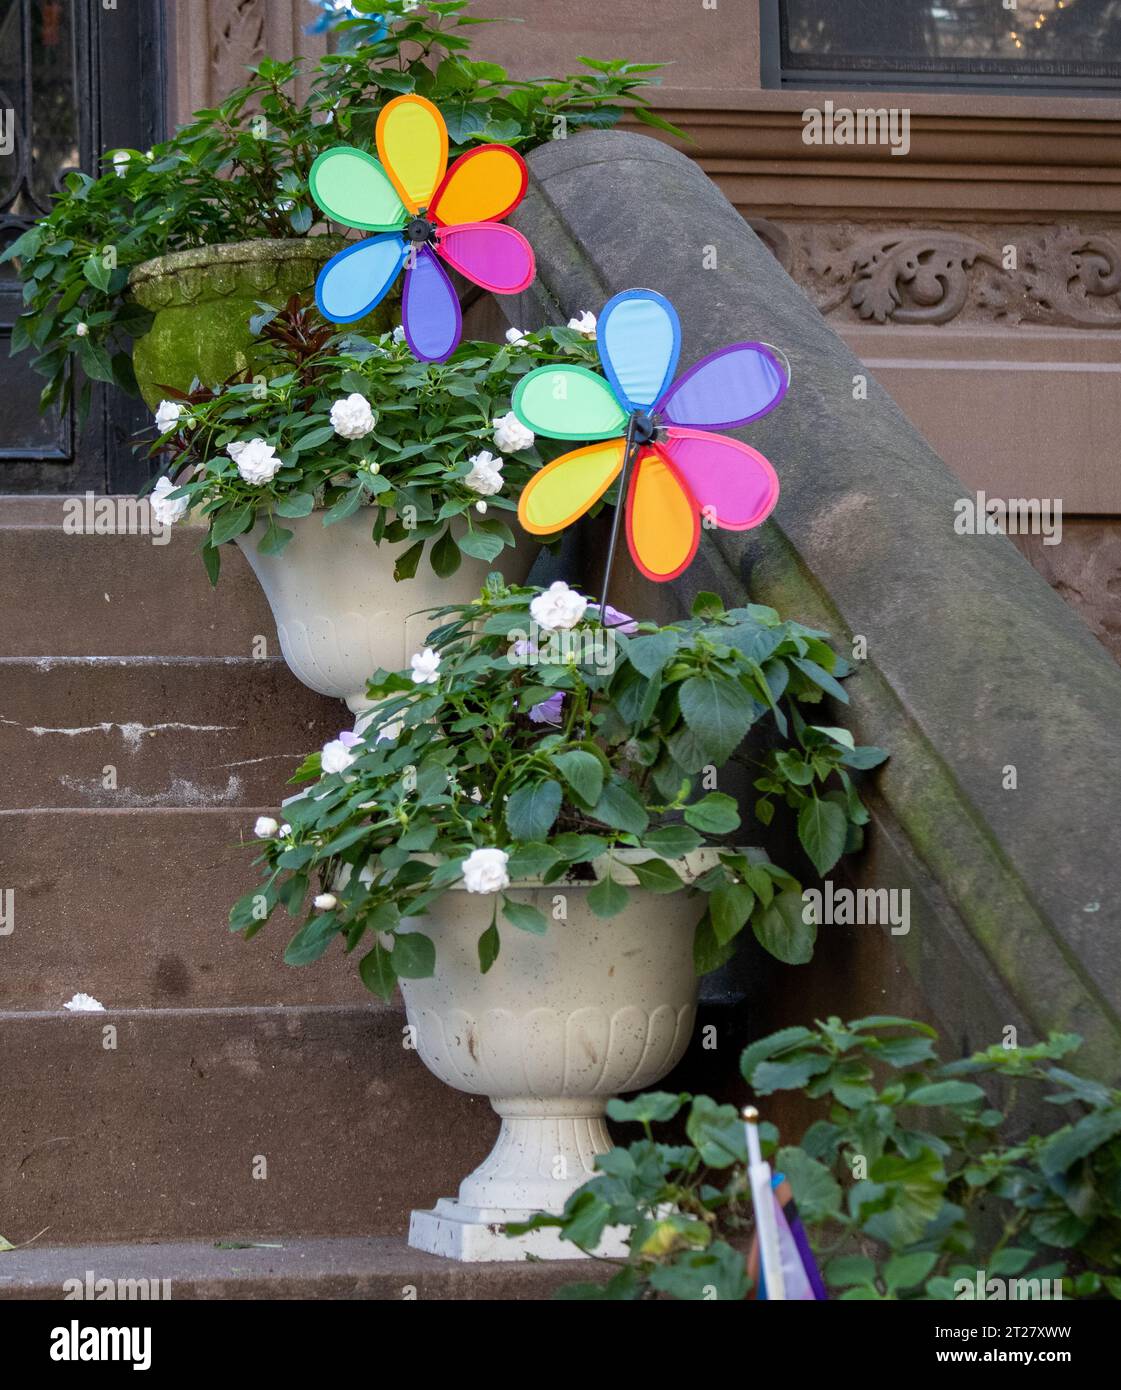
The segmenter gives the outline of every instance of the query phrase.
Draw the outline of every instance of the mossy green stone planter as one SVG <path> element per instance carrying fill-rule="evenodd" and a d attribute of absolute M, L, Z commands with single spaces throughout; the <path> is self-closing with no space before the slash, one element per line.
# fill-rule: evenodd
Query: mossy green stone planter
<path fill-rule="evenodd" d="M 143 398 L 153 410 L 166 393 L 160 387 L 171 386 L 186 392 L 195 378 L 212 387 L 252 365 L 250 318 L 259 312 L 259 301 L 281 306 L 292 293 L 310 293 L 322 264 L 346 243 L 334 235 L 287 240 L 262 239 L 196 248 L 155 258 L 133 269 L 128 286 L 134 299 L 156 316 L 149 332 L 133 344 L 134 369 Z M 391 325 L 393 309 L 384 306 L 353 326 L 358 332 L 380 332 Z"/>

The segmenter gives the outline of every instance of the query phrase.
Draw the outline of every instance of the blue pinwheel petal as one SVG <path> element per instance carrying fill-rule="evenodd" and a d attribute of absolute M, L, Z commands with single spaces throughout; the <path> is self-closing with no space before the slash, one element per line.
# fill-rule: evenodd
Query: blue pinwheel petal
<path fill-rule="evenodd" d="M 671 303 L 663 296 L 649 289 L 632 289 L 616 294 L 604 307 L 597 322 L 597 341 L 605 372 L 621 402 L 631 410 L 649 410 L 672 379 L 679 358 L 681 335 L 678 317 Z"/>
<path fill-rule="evenodd" d="M 368 314 L 382 299 L 395 281 L 407 253 L 406 240 L 397 232 L 389 232 L 361 240 L 339 252 L 324 265 L 317 278 L 315 292 L 317 306 L 324 318 L 337 323 L 351 322 Z"/>

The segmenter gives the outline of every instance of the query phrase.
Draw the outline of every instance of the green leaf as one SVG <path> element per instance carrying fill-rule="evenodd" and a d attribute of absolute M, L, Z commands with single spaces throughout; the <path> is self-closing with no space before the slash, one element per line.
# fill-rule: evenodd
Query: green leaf
<path fill-rule="evenodd" d="M 279 499 L 276 504 L 276 511 L 278 515 L 288 518 L 301 518 L 307 516 L 315 509 L 315 498 L 313 494 L 304 492 L 296 492 Z"/>
<path fill-rule="evenodd" d="M 492 922 L 480 937 L 478 941 L 478 955 L 480 967 L 483 974 L 487 974 L 498 957 L 500 948 L 500 939 L 496 923 Z"/>
<path fill-rule="evenodd" d="M 824 875 L 837 863 L 844 849 L 847 833 L 847 818 L 842 808 L 832 801 L 812 797 L 803 804 L 798 819 L 798 833 L 800 842 L 820 875 Z"/>
<path fill-rule="evenodd" d="M 733 1105 L 720 1105 L 709 1096 L 699 1096 L 694 1098 L 686 1126 L 686 1133 L 708 1167 L 723 1168 L 747 1161 L 746 1138 L 742 1118 Z"/>
<path fill-rule="evenodd" d="M 563 857 L 553 845 L 541 843 L 527 843 L 519 845 L 511 851 L 507 867 L 508 876 L 513 880 L 539 878 Z"/>
<path fill-rule="evenodd" d="M 548 920 L 537 907 L 507 898 L 504 901 L 503 916 L 516 927 L 536 935 L 544 935 L 548 928 Z"/>
<path fill-rule="evenodd" d="M 712 891 L 709 896 L 709 911 L 716 940 L 722 945 L 727 944 L 740 932 L 748 920 L 755 902 L 755 895 L 747 885 L 729 884 Z"/>
<path fill-rule="evenodd" d="M 843 703 L 848 704 L 848 695 L 836 679 L 819 665 L 808 658 L 790 657 L 790 664 L 792 665 L 825 691 Z"/>
<path fill-rule="evenodd" d="M 803 1089 L 811 1078 L 830 1070 L 832 1064 L 829 1058 L 810 1053 L 760 1062 L 755 1065 L 750 1081 L 754 1091 L 760 1095 L 767 1095 L 779 1090 Z"/>
<path fill-rule="evenodd" d="M 431 938 L 417 930 L 395 934 L 392 955 L 392 964 L 397 976 L 406 979 L 430 978 L 434 973 L 435 965 L 435 946 Z"/>
<path fill-rule="evenodd" d="M 618 1122 L 667 1123 L 677 1115 L 681 1108 L 690 1098 L 685 1093 L 645 1092 L 628 1101 L 614 1098 L 607 1102 L 607 1113 L 609 1118 Z"/>
<path fill-rule="evenodd" d="M 327 950 L 340 929 L 340 925 L 333 913 L 325 913 L 308 922 L 294 935 L 284 953 L 284 962 L 291 966 L 301 966 L 318 960 Z"/>
<path fill-rule="evenodd" d="M 985 1093 L 979 1086 L 969 1083 L 953 1080 L 923 1084 L 909 1093 L 901 1103 L 911 1105 L 934 1106 L 963 1104 L 977 1100 L 984 1099 Z"/>
<path fill-rule="evenodd" d="M 608 876 L 601 879 L 587 892 L 587 905 L 596 916 L 603 918 L 609 918 L 618 914 L 627 906 L 630 896 L 627 889 Z"/>
<path fill-rule="evenodd" d="M 681 858 L 700 847 L 702 840 L 700 835 L 693 829 L 686 825 L 670 825 L 648 830 L 643 836 L 643 847 L 648 848 L 669 859 Z"/>
<path fill-rule="evenodd" d="M 924 1281 L 936 1264 L 938 1256 L 936 1252 L 927 1251 L 896 1255 L 888 1260 L 883 1269 L 883 1276 L 887 1291 L 892 1292 L 912 1288 Z"/>
<path fill-rule="evenodd" d="M 725 1242 L 717 1240 L 705 1251 L 688 1251 L 677 1254 L 670 1263 L 656 1265 L 650 1275 L 650 1287 L 675 1299 L 693 1301 L 742 1301 L 746 1299 L 750 1286 L 743 1255 Z"/>
<path fill-rule="evenodd" d="M 448 578 L 460 568 L 462 553 L 452 534 L 449 526 L 433 545 L 430 554 L 431 566 L 439 578 Z"/>
<path fill-rule="evenodd" d="M 684 818 L 688 824 L 705 834 L 718 835 L 728 834 L 737 829 L 741 823 L 738 805 L 732 797 L 720 792 L 711 792 L 699 801 L 684 808 Z"/>
<path fill-rule="evenodd" d="M 805 921 L 803 915 L 805 905 L 800 893 L 787 889 L 775 897 L 768 907 L 754 916 L 752 923 L 755 936 L 767 951 L 786 964 L 806 964 L 812 959 L 817 929 L 815 923 Z"/>
<path fill-rule="evenodd" d="M 559 782 L 549 779 L 520 787 L 511 794 L 505 810 L 506 823 L 511 835 L 518 841 L 535 841 L 543 839 L 548 833 L 555 821 L 563 800 L 563 792 Z"/>
<path fill-rule="evenodd" d="M 366 988 L 387 1002 L 392 998 L 396 982 L 396 975 L 390 952 L 386 950 L 379 943 L 359 962 L 359 974 Z"/>
<path fill-rule="evenodd" d="M 265 555 L 279 554 L 295 535 L 293 531 L 278 526 L 274 517 L 270 515 L 267 527 L 257 545 L 258 552 Z"/>
<path fill-rule="evenodd" d="M 674 869 L 662 859 L 653 859 L 629 865 L 643 888 L 656 893 L 667 893 L 677 891 L 684 886 L 682 880 Z"/>
<path fill-rule="evenodd" d="M 588 752 L 579 749 L 550 755 L 550 760 L 580 800 L 588 807 L 595 806 L 603 791 L 604 769 L 599 759 Z"/>
<path fill-rule="evenodd" d="M 639 636 L 629 639 L 626 648 L 626 655 L 632 665 L 647 679 L 652 679 L 660 673 L 676 652 L 679 644 L 679 635 L 671 630 L 663 630 L 653 634 Z"/>
<path fill-rule="evenodd" d="M 104 292 L 108 290 L 111 277 L 111 270 L 103 262 L 100 256 L 95 253 L 89 256 L 82 266 L 82 272 L 87 281 L 98 290 Z"/>
<path fill-rule="evenodd" d="M 602 793 L 591 812 L 592 817 L 606 825 L 636 835 L 643 835 L 650 821 L 642 802 L 630 784 L 618 779 L 614 779 L 604 786 Z"/>
<path fill-rule="evenodd" d="M 1040 1151 L 1040 1165 L 1044 1173 L 1051 1177 L 1064 1172 L 1081 1159 L 1086 1157 L 1121 1133 L 1121 1106 L 1116 1106 L 1087 1115 L 1072 1126 L 1067 1127 L 1048 1137 Z"/>
<path fill-rule="evenodd" d="M 857 1285 L 874 1285 L 876 1274 L 876 1267 L 872 1260 L 865 1256 L 855 1255 L 838 1257 L 830 1261 L 824 1272 L 827 1283 L 832 1287 L 841 1288 Z"/>
<path fill-rule="evenodd" d="M 842 1193 L 840 1186 L 826 1167 L 799 1148 L 786 1147 L 779 1150 L 775 1156 L 773 1165 L 776 1173 L 781 1173 L 790 1181 L 799 1214 L 803 1221 L 815 1224 L 835 1217 L 841 1211 Z"/>
<path fill-rule="evenodd" d="M 701 743 L 710 759 L 719 766 L 725 763 L 742 741 L 754 719 L 755 703 L 737 679 L 712 671 L 691 677 L 681 684 L 678 695 L 681 712 L 686 724 Z"/>

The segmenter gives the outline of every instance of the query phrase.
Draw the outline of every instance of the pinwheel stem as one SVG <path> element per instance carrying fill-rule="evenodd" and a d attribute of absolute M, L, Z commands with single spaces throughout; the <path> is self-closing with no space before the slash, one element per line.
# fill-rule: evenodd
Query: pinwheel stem
<path fill-rule="evenodd" d="M 609 587 L 623 513 L 625 508 L 630 469 L 637 449 L 634 438 L 635 418 L 633 412 L 627 424 L 624 457 L 619 480 L 619 486 L 604 571 L 599 612 L 600 627 L 605 627 Z"/>

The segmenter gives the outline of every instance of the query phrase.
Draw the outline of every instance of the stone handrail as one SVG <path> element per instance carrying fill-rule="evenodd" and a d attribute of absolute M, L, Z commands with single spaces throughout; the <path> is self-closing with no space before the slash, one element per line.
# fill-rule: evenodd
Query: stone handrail
<path fill-rule="evenodd" d="M 793 388 L 780 409 L 742 433 L 776 465 L 783 491 L 771 522 L 748 534 L 708 531 L 693 567 L 673 586 L 679 607 L 698 589 L 717 590 L 729 604 L 749 598 L 832 632 L 838 639 L 866 638 L 867 654 L 848 683 L 857 737 L 892 751 L 867 796 L 873 817 L 868 851 L 854 858 L 850 878 L 859 886 L 909 888 L 911 931 L 889 940 L 954 1045 L 988 1047 L 1012 1024 L 1024 1044 L 1052 1029 L 1079 1031 L 1088 1041 L 1079 1064 L 1116 1074 L 1121 1053 L 1121 671 L 1078 619 L 1004 537 L 955 534 L 954 503 L 968 492 L 793 283 L 710 179 L 690 159 L 650 137 L 599 131 L 550 144 L 530 155 L 531 191 L 513 219 L 537 250 L 538 282 L 518 301 L 501 301 L 512 322 L 528 327 L 598 307 L 618 289 L 649 285 L 670 296 L 683 320 L 683 366 L 725 343 L 753 338 L 781 347 L 792 365 Z M 640 580 L 649 615 L 653 587 Z"/>

